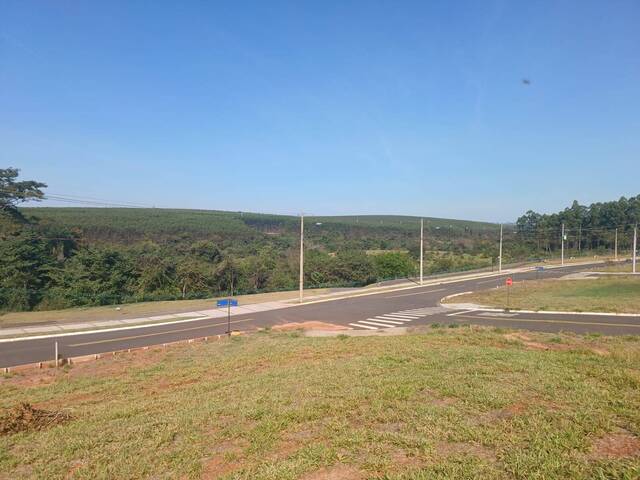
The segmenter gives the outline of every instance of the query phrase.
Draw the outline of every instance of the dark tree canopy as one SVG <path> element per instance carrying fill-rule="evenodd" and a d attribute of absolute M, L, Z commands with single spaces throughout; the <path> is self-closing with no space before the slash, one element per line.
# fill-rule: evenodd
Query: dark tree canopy
<path fill-rule="evenodd" d="M 20 203 L 30 200 L 39 200 L 43 198 L 44 194 L 41 189 L 48 187 L 44 183 L 33 181 L 17 181 L 19 174 L 19 169 L 10 167 L 5 169 L 0 169 L 0 210 L 5 214 L 15 218 L 22 218 L 16 207 Z"/>

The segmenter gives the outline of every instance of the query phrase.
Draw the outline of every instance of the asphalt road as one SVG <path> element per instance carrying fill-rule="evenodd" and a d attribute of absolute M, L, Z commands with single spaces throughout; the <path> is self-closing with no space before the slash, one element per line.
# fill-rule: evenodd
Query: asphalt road
<path fill-rule="evenodd" d="M 447 310 L 437 306 L 444 295 L 489 288 L 503 284 L 508 274 L 499 276 L 446 283 L 390 292 L 384 292 L 349 298 L 307 304 L 294 307 L 235 316 L 231 320 L 231 329 L 243 331 L 290 322 L 318 321 L 370 330 L 399 326 L 414 326 L 434 323 L 449 324 L 453 323 L 487 325 L 551 332 L 568 331 L 579 333 L 600 333 L 608 335 L 631 334 L 640 334 L 640 317 L 594 315 L 501 313 L 458 310 Z M 160 344 L 185 339 L 224 334 L 227 330 L 226 319 L 215 318 L 194 320 L 186 322 L 90 333 L 69 334 L 53 338 L 29 339 L 0 343 L 0 368 L 28 363 L 54 360 L 54 342 L 58 341 L 61 357 L 71 357 Z M 588 267 L 578 266 L 546 270 L 539 278 L 551 278 L 582 270 Z M 514 281 L 533 279 L 540 275 L 534 272 L 512 274 Z"/>

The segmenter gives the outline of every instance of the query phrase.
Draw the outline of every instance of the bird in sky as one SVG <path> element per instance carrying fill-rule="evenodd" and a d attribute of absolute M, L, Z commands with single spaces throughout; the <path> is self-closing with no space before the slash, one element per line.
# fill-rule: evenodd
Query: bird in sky
<path fill-rule="evenodd" d="M 531 83 L 531 81 L 529 79 L 525 78 L 523 78 L 522 81 L 523 84 L 526 85 L 530 85 Z"/>

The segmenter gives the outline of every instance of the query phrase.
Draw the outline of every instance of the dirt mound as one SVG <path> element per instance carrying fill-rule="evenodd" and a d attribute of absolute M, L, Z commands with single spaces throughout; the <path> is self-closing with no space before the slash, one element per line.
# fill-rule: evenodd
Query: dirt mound
<path fill-rule="evenodd" d="M 34 408 L 30 403 L 21 403 L 0 418 L 0 435 L 7 435 L 30 430 L 41 430 L 51 426 L 69 421 L 72 417 L 68 413 L 61 411 L 50 411 Z"/>

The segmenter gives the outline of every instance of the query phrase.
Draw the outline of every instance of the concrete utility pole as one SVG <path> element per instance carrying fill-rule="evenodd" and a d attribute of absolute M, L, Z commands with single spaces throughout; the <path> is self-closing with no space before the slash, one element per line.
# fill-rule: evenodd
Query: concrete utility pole
<path fill-rule="evenodd" d="M 421 218 L 420 242 L 420 285 L 423 285 L 423 254 L 424 232 L 424 219 Z"/>
<path fill-rule="evenodd" d="M 300 255 L 299 278 L 299 300 L 301 304 L 303 300 L 304 276 L 304 217 L 302 213 L 300 216 Z"/>
<path fill-rule="evenodd" d="M 632 273 L 636 273 L 636 261 L 637 253 L 636 255 L 637 247 L 637 223 L 634 227 L 633 249 L 632 262 Z"/>
<path fill-rule="evenodd" d="M 564 223 L 562 224 L 561 243 L 561 265 L 564 265 L 564 251 L 565 227 Z"/>
<path fill-rule="evenodd" d="M 500 237 L 499 248 L 498 267 L 498 271 L 502 273 L 502 261 L 503 241 L 503 226 L 504 225 L 500 224 Z"/>
<path fill-rule="evenodd" d="M 614 260 L 617 261 L 618 259 L 618 230 L 616 227 L 615 232 L 614 251 Z"/>

